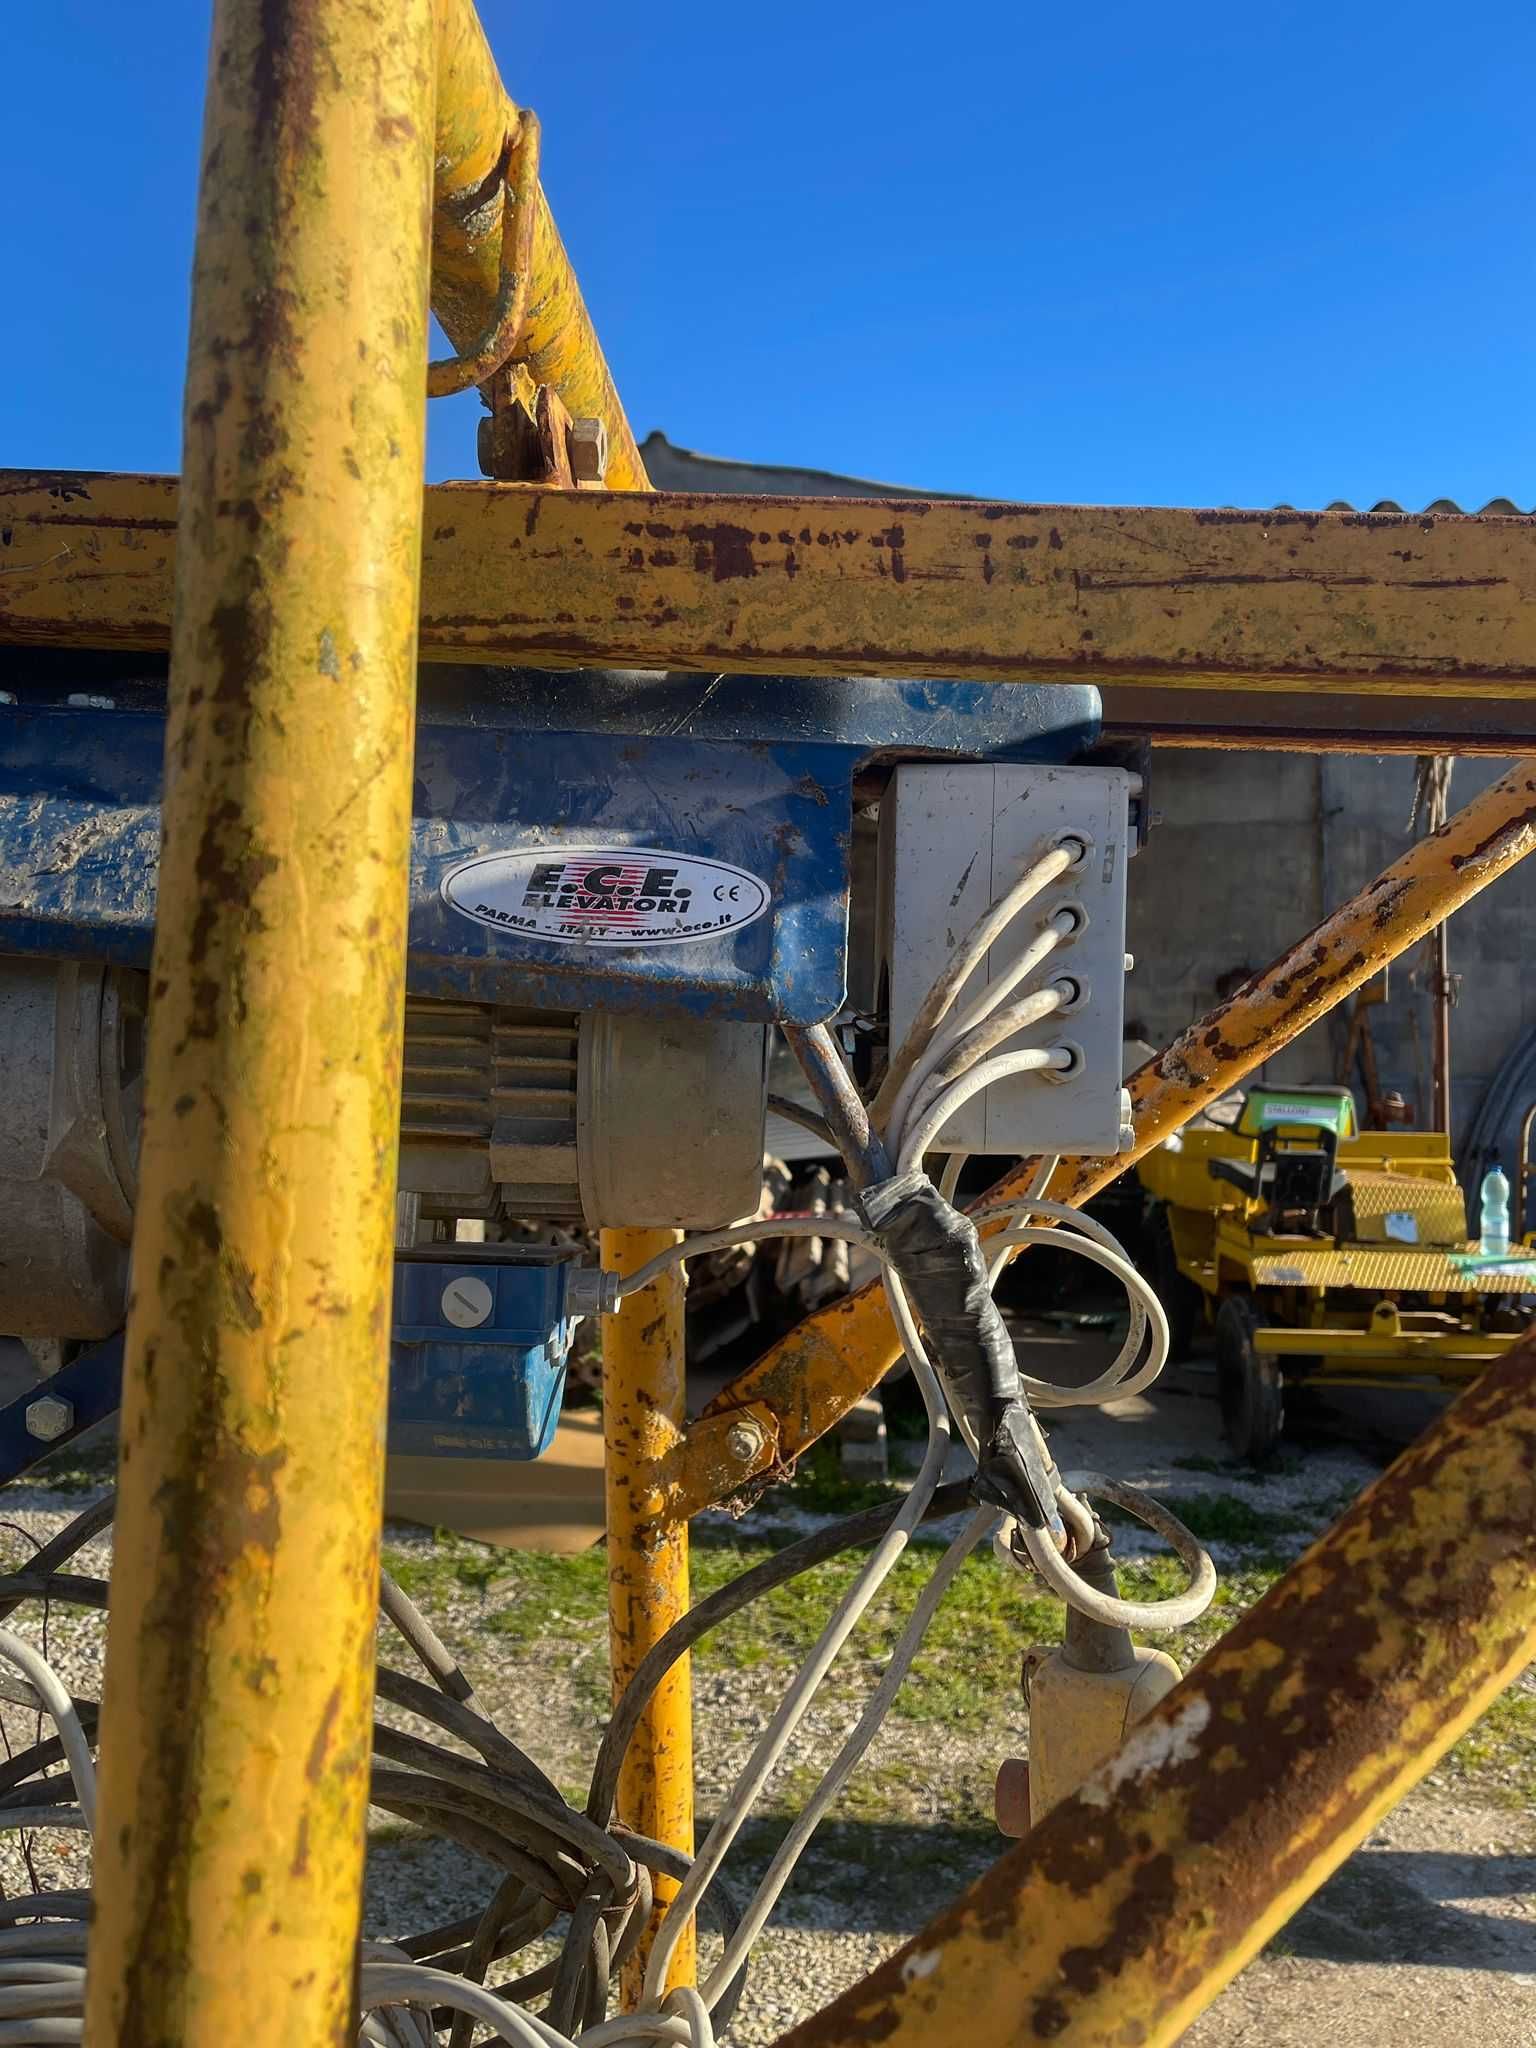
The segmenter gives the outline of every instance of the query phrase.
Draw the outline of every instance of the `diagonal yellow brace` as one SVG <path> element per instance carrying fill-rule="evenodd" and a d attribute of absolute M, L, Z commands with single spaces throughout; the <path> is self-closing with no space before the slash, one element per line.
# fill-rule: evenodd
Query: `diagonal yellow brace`
<path fill-rule="evenodd" d="M 1536 1339 L 1529 1339 L 1489 1369 L 1155 1708 L 1121 1750 L 949 1909 L 857 1986 L 780 2039 L 779 2048 L 906 2048 L 963 2038 L 969 2048 L 1167 2048 L 1536 1654 Z"/>

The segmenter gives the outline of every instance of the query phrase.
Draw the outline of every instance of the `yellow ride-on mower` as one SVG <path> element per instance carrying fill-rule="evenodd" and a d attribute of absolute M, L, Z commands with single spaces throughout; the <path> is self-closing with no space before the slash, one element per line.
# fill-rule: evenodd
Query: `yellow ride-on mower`
<path fill-rule="evenodd" d="M 1189 1128 L 1145 1158 L 1138 1171 L 1152 1204 L 1148 1222 L 1150 1276 L 1170 1316 L 1174 1357 L 1187 1348 L 1201 1319 L 1214 1324 L 1223 1429 L 1235 1453 L 1257 1463 L 1273 1455 L 1282 1437 L 1287 1390 L 1304 1385 L 1383 1385 L 1412 1379 L 1459 1385 L 1520 1338 L 1530 1320 L 1536 1261 L 1520 1246 L 1503 1258 L 1484 1258 L 1468 1239 L 1466 1210 L 1444 1133 L 1358 1131 L 1353 1096 L 1343 1087 L 1250 1091 L 1235 1126 Z"/>

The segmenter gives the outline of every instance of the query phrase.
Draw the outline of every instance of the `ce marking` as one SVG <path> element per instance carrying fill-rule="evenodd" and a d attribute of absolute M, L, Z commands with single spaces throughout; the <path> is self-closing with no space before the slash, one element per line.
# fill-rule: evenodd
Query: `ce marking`
<path fill-rule="evenodd" d="M 714 900 L 735 903 L 740 900 L 740 884 L 734 884 L 728 885 L 720 884 L 714 888 L 713 893 Z"/>

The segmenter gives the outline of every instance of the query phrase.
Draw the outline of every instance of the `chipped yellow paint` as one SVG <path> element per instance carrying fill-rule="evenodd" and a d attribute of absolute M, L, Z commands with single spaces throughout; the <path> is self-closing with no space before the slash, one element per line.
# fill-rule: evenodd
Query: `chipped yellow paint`
<path fill-rule="evenodd" d="M 186 543 L 178 557 L 164 828 L 102 1731 L 102 1778 L 86 2039 L 95 2048 L 285 2041 L 350 2048 L 369 1763 L 399 1094 L 424 421 L 432 96 L 432 0 L 284 0 L 278 49 L 269 0 L 219 0 L 210 65 L 185 417 Z"/>
<path fill-rule="evenodd" d="M 446 661 L 632 665 L 677 670 L 1102 682 L 1128 698 L 1167 687 L 1503 700 L 1536 696 L 1536 517 L 1209 514 L 1190 510 L 615 494 L 479 482 L 433 486 L 426 495 L 421 636 L 423 655 Z M 166 645 L 177 500 L 174 479 L 0 472 L 0 642 L 154 648 Z"/>
<path fill-rule="evenodd" d="M 1168 2048 L 1536 1654 L 1536 1341 L 1527 1341 L 1485 1374 L 1133 1731 L 1121 1753 L 1051 1813 L 964 1896 L 858 1985 L 781 2039 L 777 2048 L 912 2048 L 963 2036 L 969 2048 Z"/>
<path fill-rule="evenodd" d="M 687 1521 L 672 1515 L 655 1481 L 676 1454 L 685 1421 L 684 1293 L 681 1269 L 675 1267 L 604 1320 L 603 1372 L 611 1678 L 616 1700 L 646 1654 L 689 1606 Z M 694 1844 L 691 1666 L 685 1655 L 663 1677 L 637 1728 L 619 1777 L 618 1820 L 691 1856 Z M 674 1230 L 604 1230 L 600 1250 L 604 1268 L 627 1275 L 681 1240 Z M 696 1942 L 691 1924 L 673 1952 L 667 1988 L 696 1981 Z M 627 2010 L 638 2002 L 655 1923 L 625 1967 L 622 1989 Z M 674 1879 L 656 1876 L 657 1911 L 678 1891 Z"/>

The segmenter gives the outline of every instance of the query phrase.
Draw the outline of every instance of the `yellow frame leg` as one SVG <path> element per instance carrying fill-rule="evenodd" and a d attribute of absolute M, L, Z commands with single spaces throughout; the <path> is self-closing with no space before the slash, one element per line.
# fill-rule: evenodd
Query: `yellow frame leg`
<path fill-rule="evenodd" d="M 606 1320 L 602 1338 L 611 1670 L 615 1699 L 647 1652 L 688 1608 L 689 1596 L 687 1521 L 670 1513 L 664 1479 L 685 1425 L 684 1285 L 680 1269 L 673 1269 Z M 691 1664 L 683 1657 L 663 1679 L 639 1724 L 619 1781 L 618 1816 L 625 1823 L 691 1856 L 694 1845 Z M 680 1240 L 672 1230 L 609 1230 L 602 1233 L 603 1267 L 629 1274 Z M 690 1927 L 676 1946 L 668 1975 L 668 1987 L 696 1982 L 696 1942 Z M 625 1967 L 621 1991 L 627 2010 L 637 2002 L 650 1945 L 649 1934 Z M 676 1894 L 675 1881 L 657 1877 L 658 1909 Z"/>
<path fill-rule="evenodd" d="M 400 1077 L 422 495 L 433 115 L 433 0 L 219 0 L 214 14 L 193 292 L 161 866 L 101 1745 L 102 1769 L 85 2039 L 95 2048 L 191 2048 L 278 2041 L 351 2048 L 369 1773 Z"/>

